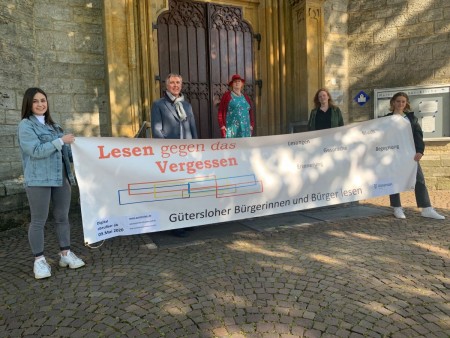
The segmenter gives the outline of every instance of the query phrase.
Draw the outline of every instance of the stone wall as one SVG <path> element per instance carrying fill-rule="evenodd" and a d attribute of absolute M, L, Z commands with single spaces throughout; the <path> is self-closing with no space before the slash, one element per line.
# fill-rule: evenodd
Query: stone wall
<path fill-rule="evenodd" d="M 349 100 L 348 93 L 348 53 L 347 49 L 348 41 L 348 18 L 347 9 L 349 0 L 329 0 L 324 2 L 324 32 L 325 36 L 324 45 L 325 69 L 324 75 L 325 87 L 328 88 L 336 104 L 341 108 L 346 122 L 349 120 L 349 115 L 348 104 Z"/>
<path fill-rule="evenodd" d="M 349 100 L 350 122 L 364 121 L 374 117 L 373 100 L 361 108 L 353 99 L 361 89 L 373 97 L 374 89 L 425 85 L 450 84 L 450 1 L 446 0 L 348 0 L 348 6 Z M 426 141 L 426 151 L 421 163 L 430 189 L 450 189 L 450 141 Z"/>
<path fill-rule="evenodd" d="M 354 0 L 349 2 L 348 9 L 348 38 L 350 94 L 350 100 L 362 89 L 373 98 L 373 90 L 377 88 L 383 88 L 438 84 L 450 84 L 450 1 L 444 0 Z M 362 108 L 354 101 L 350 102 L 351 116 L 351 121 L 361 121 L 373 118 L 373 104 L 367 104 Z"/>
<path fill-rule="evenodd" d="M 16 137 L 16 128 L 19 121 L 22 96 L 25 89 L 31 86 L 40 86 L 48 93 L 52 116 L 67 130 L 81 136 L 111 136 L 109 101 L 107 97 L 107 74 L 104 45 L 103 0 L 7 0 L 0 3 L 0 212 L 23 207 L 26 203 L 21 182 L 22 169 Z M 361 107 L 351 100 L 362 89 L 372 96 L 374 88 L 450 83 L 450 0 L 324 0 L 324 20 L 325 84 L 343 111 L 346 123 L 361 121 L 373 118 L 373 103 Z M 450 142 L 442 141 L 437 142 L 429 141 L 422 164 L 431 189 L 450 189 L 450 163 L 449 152 Z M 111 93 L 111 103 L 116 99 L 116 93 Z"/>
<path fill-rule="evenodd" d="M 450 141 L 427 141 L 426 146 L 425 155 L 421 161 L 421 165 L 427 182 L 427 187 L 431 190 L 450 190 Z"/>
<path fill-rule="evenodd" d="M 85 0 L 9 0 L 0 2 L 0 168 L 0 212 L 21 207 L 26 203 L 21 182 L 22 167 L 16 136 L 16 129 L 20 119 L 22 95 L 28 87 L 38 86 L 45 90 L 49 97 L 49 104 L 53 119 L 62 124 L 63 128 L 80 136 L 108 135 L 107 101 L 106 96 L 102 9 L 102 0 Z"/>

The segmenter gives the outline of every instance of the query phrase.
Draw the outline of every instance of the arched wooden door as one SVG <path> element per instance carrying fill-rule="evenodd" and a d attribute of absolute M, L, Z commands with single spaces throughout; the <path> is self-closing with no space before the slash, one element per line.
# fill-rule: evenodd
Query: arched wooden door
<path fill-rule="evenodd" d="M 183 78 L 183 93 L 188 101 L 192 104 L 197 123 L 200 138 L 220 138 L 220 133 L 217 121 L 217 114 L 218 104 L 223 94 L 228 88 L 227 84 L 231 76 L 237 73 L 245 78 L 245 92 L 253 99 L 254 89 L 253 58 L 253 33 L 250 25 L 242 19 L 242 11 L 239 7 L 224 6 L 212 3 L 202 3 L 185 0 L 169 0 L 169 10 L 158 16 L 157 25 L 159 68 L 159 74 L 161 85 L 161 91 L 165 90 L 165 78 L 170 73 L 180 73 Z"/>

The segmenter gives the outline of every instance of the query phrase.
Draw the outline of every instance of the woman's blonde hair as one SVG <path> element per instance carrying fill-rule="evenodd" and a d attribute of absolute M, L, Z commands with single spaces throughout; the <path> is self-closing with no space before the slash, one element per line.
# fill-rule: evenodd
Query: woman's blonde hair
<path fill-rule="evenodd" d="M 404 97 L 406 100 L 405 112 L 409 112 L 411 110 L 410 103 L 408 95 L 404 92 L 397 92 L 397 93 L 393 95 L 393 96 L 390 100 L 390 107 L 389 109 L 392 113 L 394 110 L 394 104 L 395 100 L 399 97 Z"/>

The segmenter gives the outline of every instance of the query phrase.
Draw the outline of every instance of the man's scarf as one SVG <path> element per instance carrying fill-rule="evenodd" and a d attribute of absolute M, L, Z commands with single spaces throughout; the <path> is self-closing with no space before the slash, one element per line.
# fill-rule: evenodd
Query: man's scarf
<path fill-rule="evenodd" d="M 186 120 L 187 116 L 182 104 L 183 100 L 184 102 L 184 97 L 181 93 L 178 98 L 174 96 L 168 91 L 166 91 L 166 94 L 170 100 L 171 100 L 174 105 L 179 118 L 182 121 Z"/>

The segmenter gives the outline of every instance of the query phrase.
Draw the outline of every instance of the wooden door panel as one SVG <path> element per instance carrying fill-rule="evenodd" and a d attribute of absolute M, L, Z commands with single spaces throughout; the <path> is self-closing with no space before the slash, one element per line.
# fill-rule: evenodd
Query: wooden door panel
<path fill-rule="evenodd" d="M 211 125 L 209 108 L 205 108 L 205 100 L 209 101 L 209 90 L 205 93 L 200 92 L 208 87 L 208 76 L 209 72 L 207 64 L 207 41 L 205 8 L 204 4 L 197 3 L 189 1 L 172 1 L 169 2 L 169 11 L 161 14 L 158 18 L 158 44 L 159 66 L 161 89 L 161 95 L 165 89 L 165 77 L 170 73 L 178 73 L 182 75 L 183 79 L 183 93 L 185 97 L 191 104 L 195 115 L 200 138 L 210 138 L 209 124 Z"/>
<path fill-rule="evenodd" d="M 236 60 L 238 61 L 236 64 L 236 73 L 240 74 L 242 76 L 247 80 L 245 76 L 245 69 L 246 65 L 245 54 L 245 48 L 243 36 L 244 36 L 243 32 L 239 31 L 235 32 L 235 40 Z"/>
<path fill-rule="evenodd" d="M 244 73 L 245 79 L 249 79 L 248 83 L 254 84 L 253 69 L 253 49 L 252 51 L 253 36 L 252 32 L 244 32 L 244 51 L 245 69 Z"/>
<path fill-rule="evenodd" d="M 187 27 L 185 26 L 180 26 L 178 30 L 178 45 L 179 65 L 179 69 L 178 73 L 181 74 L 189 74 L 189 50 L 194 48 L 190 48 L 188 45 Z"/>
<path fill-rule="evenodd" d="M 167 55 L 170 49 L 169 47 L 168 30 L 168 25 L 164 24 L 159 24 L 158 27 L 158 37 L 162 37 L 158 39 L 158 54 L 160 55 L 159 60 L 159 65 L 160 75 L 165 77 L 166 72 L 170 69 L 170 65 L 168 56 Z M 161 57 L 161 55 L 165 55 L 165 57 Z M 164 81 L 164 79 L 161 80 Z"/>
<path fill-rule="evenodd" d="M 179 73 L 180 71 L 179 63 L 180 49 L 178 38 L 179 37 L 178 33 L 179 27 L 175 25 L 171 24 L 168 27 L 169 35 L 168 33 L 169 47 L 170 47 L 169 52 L 169 65 L 171 72 L 175 73 Z M 172 41 L 177 41 L 177 44 L 169 43 Z"/>
<path fill-rule="evenodd" d="M 191 47 L 187 50 L 188 64 L 188 70 L 187 74 L 189 75 L 189 79 L 194 82 L 199 81 L 199 57 L 197 43 L 197 30 L 193 27 L 188 27 L 187 31 L 188 31 L 187 37 L 188 37 L 187 45 Z M 200 54 L 206 52 L 200 50 Z"/>
<path fill-rule="evenodd" d="M 228 44 L 228 55 L 224 56 L 227 57 L 229 61 L 228 68 L 229 66 L 229 72 L 230 76 L 238 72 L 237 69 L 237 64 L 242 60 L 239 60 L 237 52 L 236 43 L 236 32 L 234 31 L 229 31 L 227 32 L 228 36 Z"/>
<path fill-rule="evenodd" d="M 223 95 L 228 89 L 227 84 L 232 75 L 237 73 L 244 77 L 246 81 L 245 92 L 253 97 L 253 63 L 252 59 L 253 40 L 247 38 L 253 36 L 250 25 L 242 20 L 242 10 L 236 7 L 208 4 L 208 12 L 210 39 L 211 74 L 212 102 L 211 113 L 215 118 L 215 123 L 213 127 L 213 136 L 217 138 L 220 137 L 220 131 L 218 127 L 217 120 L 218 105 Z M 215 67 L 218 63 L 221 67 Z"/>
<path fill-rule="evenodd" d="M 206 29 L 202 28 L 198 28 L 196 34 L 197 39 L 196 41 L 201 43 L 197 43 L 198 65 L 198 81 L 201 83 L 209 83 L 209 70 L 208 63 L 209 63 L 208 59 L 209 59 L 208 55 L 209 53 L 207 47 L 207 39 L 208 41 Z"/>

